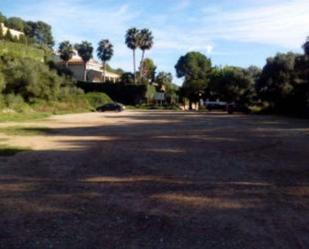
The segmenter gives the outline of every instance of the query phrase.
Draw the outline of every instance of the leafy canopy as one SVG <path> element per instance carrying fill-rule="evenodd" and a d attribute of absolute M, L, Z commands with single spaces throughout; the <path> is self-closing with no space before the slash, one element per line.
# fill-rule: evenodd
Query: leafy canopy
<path fill-rule="evenodd" d="M 86 64 L 93 56 L 93 49 L 92 44 L 86 41 L 81 42 L 83 43 L 77 44 L 76 43 L 75 47 L 78 52 L 78 54 L 82 59 Z"/>
<path fill-rule="evenodd" d="M 97 52 L 97 56 L 104 62 L 109 61 L 112 57 L 114 53 L 113 46 L 110 41 L 106 39 L 107 40 L 101 40 L 98 45 Z"/>

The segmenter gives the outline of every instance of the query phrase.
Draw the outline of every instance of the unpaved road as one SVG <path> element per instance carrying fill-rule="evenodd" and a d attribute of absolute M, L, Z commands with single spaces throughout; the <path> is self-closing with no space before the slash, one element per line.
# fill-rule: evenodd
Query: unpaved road
<path fill-rule="evenodd" d="M 199 248 L 224 249 L 228 248 L 243 249 L 309 249 L 309 121 L 274 117 L 172 112 L 150 112 L 126 112 L 119 114 L 100 114 L 94 113 L 56 116 L 44 121 L 21 124 L 27 127 L 51 127 L 51 132 L 43 136 L 19 137 L 0 135 L 0 140 L 15 145 L 32 147 L 34 151 L 21 153 L 9 158 L 0 158 L 0 248 L 8 248 L 105 249 L 171 249 L 175 248 L 192 249 Z M 1 127 L 20 124 L 0 124 Z"/>

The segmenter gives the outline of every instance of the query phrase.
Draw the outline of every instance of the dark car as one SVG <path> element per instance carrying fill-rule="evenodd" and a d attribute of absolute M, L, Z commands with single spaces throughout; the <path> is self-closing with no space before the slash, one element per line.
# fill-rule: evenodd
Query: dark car
<path fill-rule="evenodd" d="M 105 104 L 101 106 L 96 109 L 98 112 L 113 111 L 120 112 L 124 110 L 125 110 L 125 108 L 122 104 L 118 103 L 107 103 L 109 104 Z"/>

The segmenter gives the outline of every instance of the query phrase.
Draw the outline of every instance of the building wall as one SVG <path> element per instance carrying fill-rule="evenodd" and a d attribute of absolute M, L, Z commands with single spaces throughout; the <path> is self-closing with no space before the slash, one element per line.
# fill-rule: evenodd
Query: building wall
<path fill-rule="evenodd" d="M 69 69 L 72 71 L 73 75 L 74 78 L 79 81 L 83 81 L 84 67 L 82 64 L 76 64 L 72 65 L 73 64 L 69 65 Z"/>
<path fill-rule="evenodd" d="M 13 36 L 18 38 L 19 40 L 20 36 L 24 35 L 24 33 L 16 30 L 7 28 L 3 23 L 0 23 L 1 26 L 3 31 L 3 33 L 5 36 L 9 29 L 12 35 Z"/>

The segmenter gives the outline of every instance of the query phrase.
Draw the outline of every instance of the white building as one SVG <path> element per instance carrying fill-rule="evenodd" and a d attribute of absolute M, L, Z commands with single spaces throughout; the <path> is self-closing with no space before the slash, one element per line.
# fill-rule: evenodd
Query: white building
<path fill-rule="evenodd" d="M 103 82 L 104 80 L 104 74 L 103 65 L 97 61 L 93 59 L 92 59 L 87 63 L 86 68 L 86 73 L 87 81 L 92 82 Z M 73 75 L 74 78 L 79 81 L 83 81 L 84 75 L 84 63 L 81 57 L 77 55 L 77 51 L 74 51 L 74 54 L 72 58 L 68 63 L 68 68 L 72 71 Z M 120 80 L 120 75 L 107 71 L 106 72 L 105 77 L 105 81 L 110 81 L 115 83 Z M 61 59 L 59 55 L 55 55 L 55 63 L 60 64 L 64 65 L 64 63 Z"/>
<path fill-rule="evenodd" d="M 3 35 L 7 35 L 6 34 L 8 31 L 9 30 L 13 37 L 15 37 L 19 39 L 21 35 L 22 37 L 24 34 L 23 32 L 8 28 L 2 23 L 0 23 L 0 25 L 2 29 Z"/>

